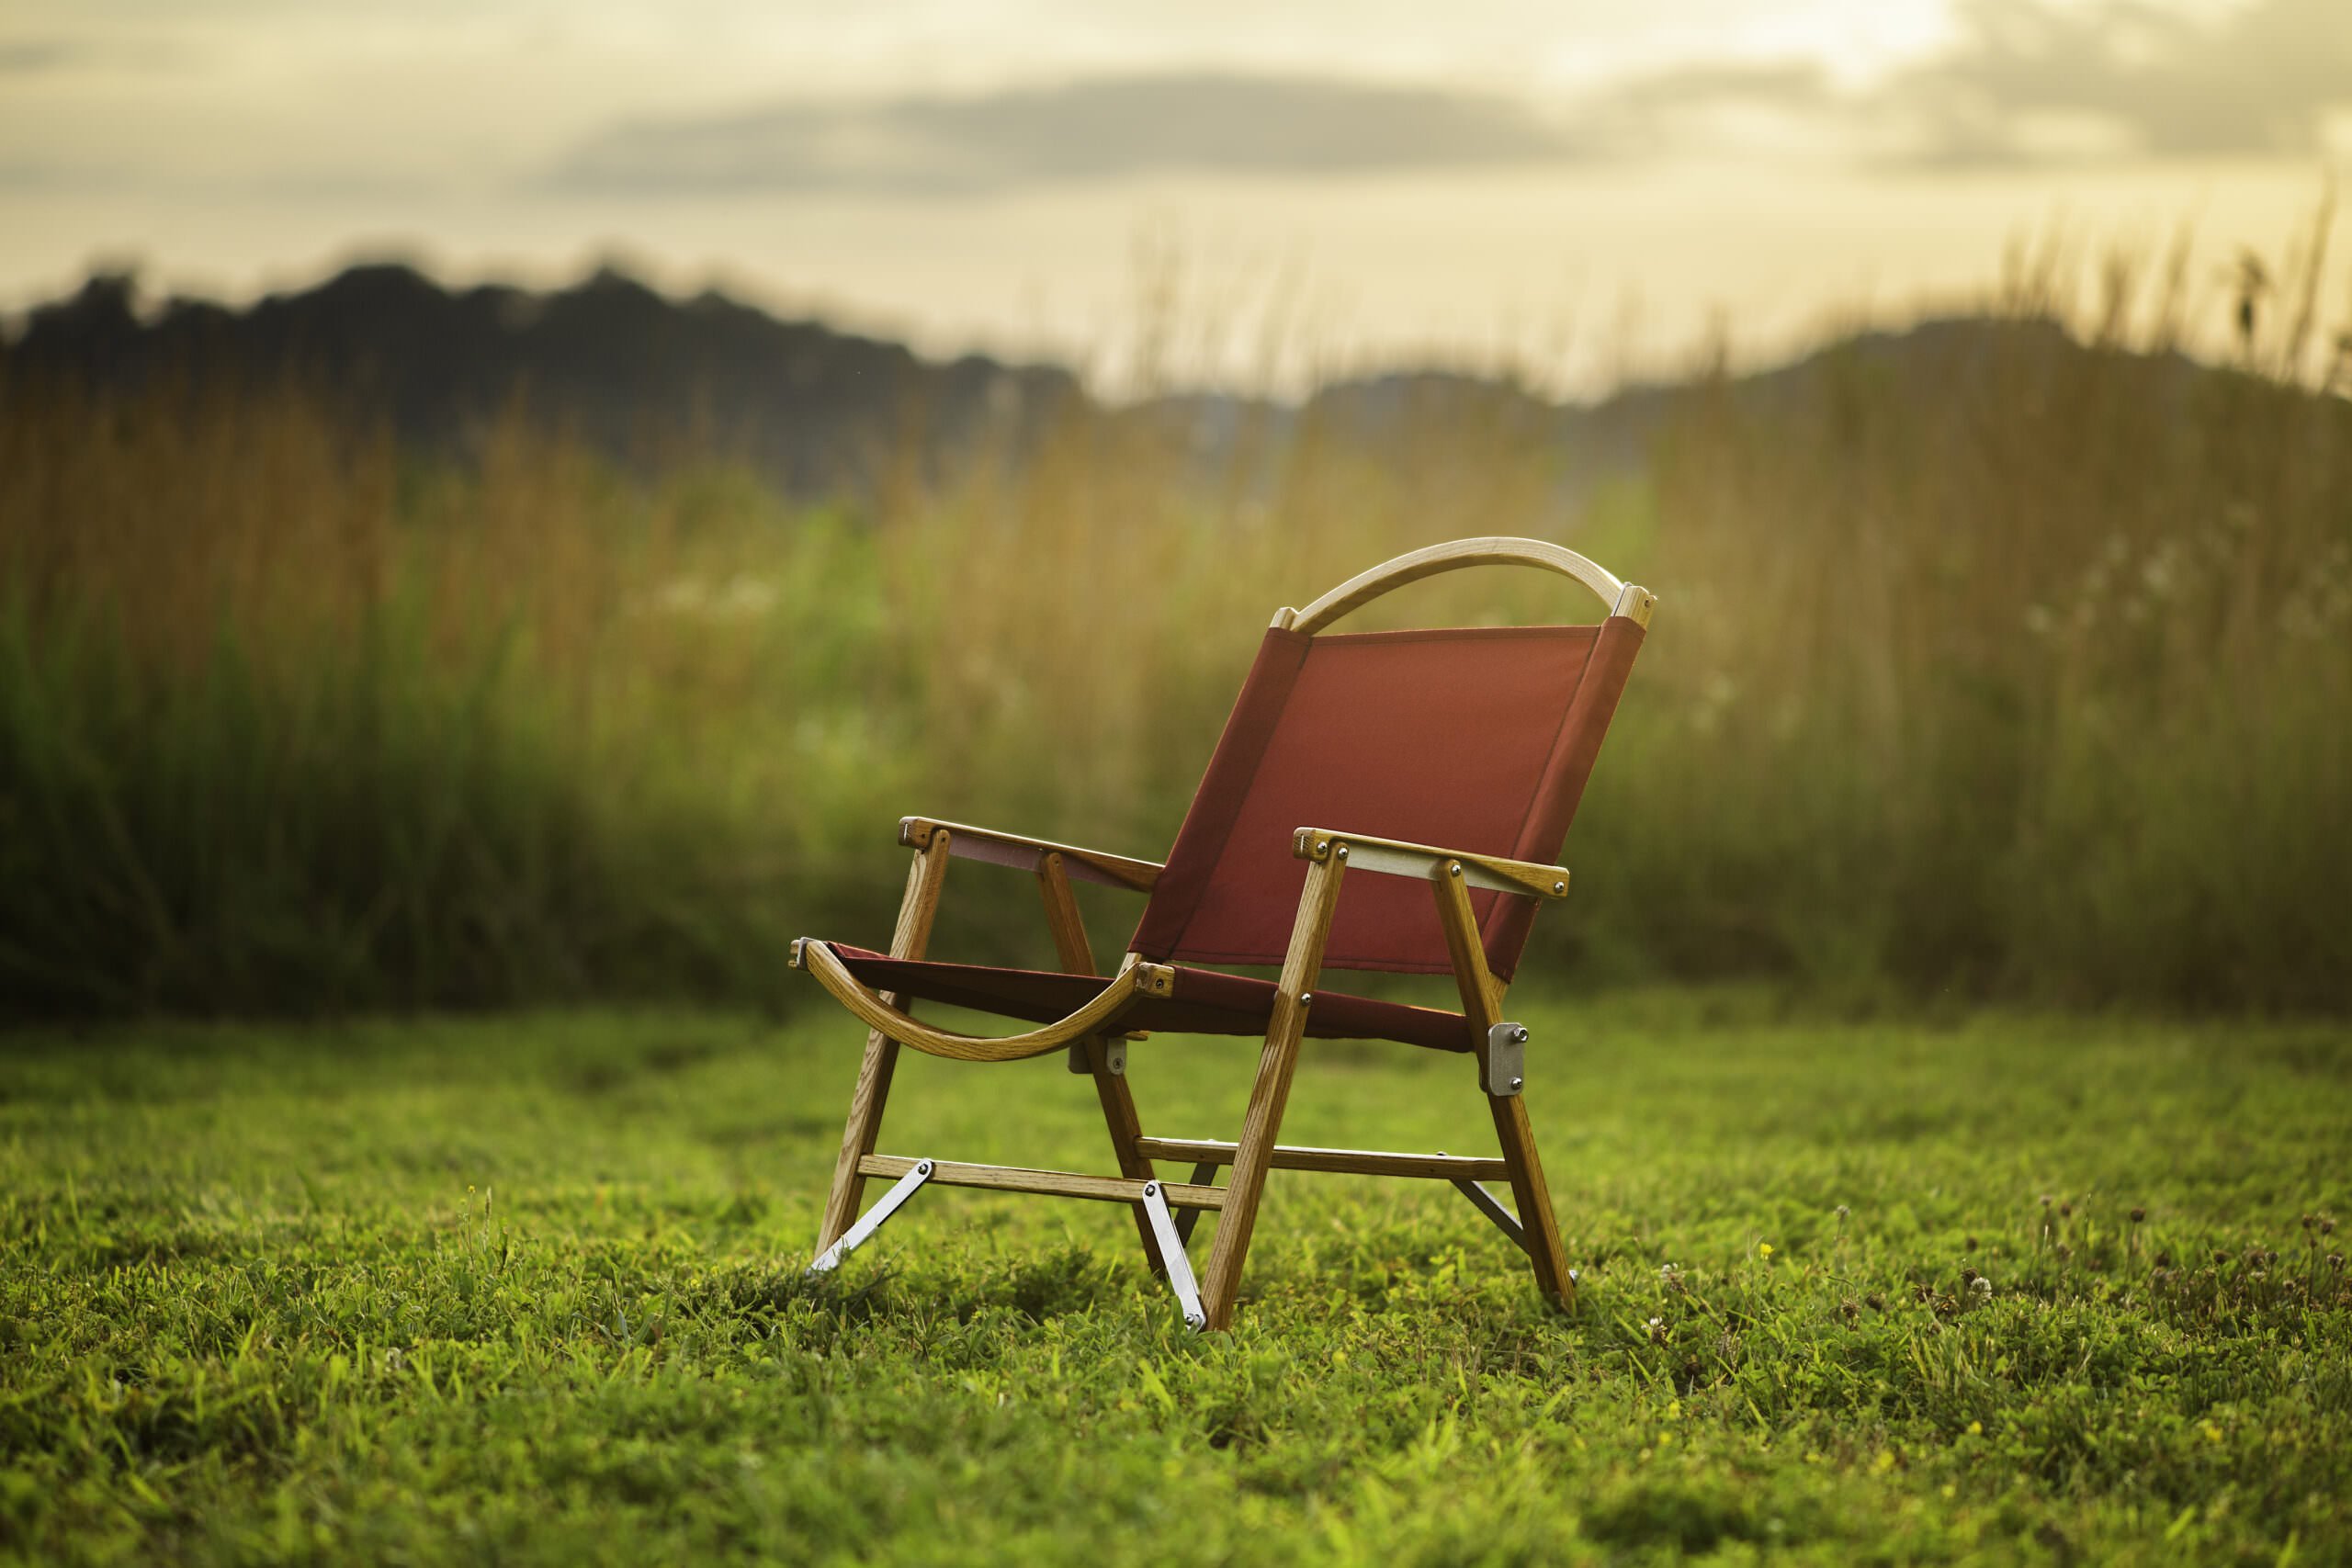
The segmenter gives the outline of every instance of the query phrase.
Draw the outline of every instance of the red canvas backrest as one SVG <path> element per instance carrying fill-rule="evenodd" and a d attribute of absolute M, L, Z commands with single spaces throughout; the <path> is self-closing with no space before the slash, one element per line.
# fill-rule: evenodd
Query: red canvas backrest
<path fill-rule="evenodd" d="M 1645 630 L 1634 618 L 1613 614 L 1599 626 L 1476 628 L 1312 636 L 1278 626 L 1267 633 L 1135 936 L 1133 949 L 1153 961 L 1279 965 L 1288 944 L 1306 868 L 1291 850 L 1294 830 L 1306 827 L 1555 863 Z M 1452 972 L 1430 891 L 1411 879 L 1368 874 L 1348 878 L 1329 941 L 1326 965 L 1396 972 Z M 1473 893 L 1490 966 L 1500 978 L 1511 976 L 1532 925 L 1533 899 Z"/>

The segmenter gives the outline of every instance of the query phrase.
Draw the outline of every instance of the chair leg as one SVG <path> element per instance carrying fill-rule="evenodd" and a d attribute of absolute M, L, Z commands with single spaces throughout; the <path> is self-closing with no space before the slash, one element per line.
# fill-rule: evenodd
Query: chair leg
<path fill-rule="evenodd" d="M 1110 1070 L 1107 1041 L 1091 1036 L 1073 1046 L 1073 1062 L 1083 1060 L 1091 1076 L 1110 1134 L 1114 1154 L 1123 1177 L 1148 1181 L 1154 1179 L 1154 1168 L 1136 1152 L 1136 1142 L 1141 1135 L 1139 1117 L 1124 1075 Z M 1061 853 L 1050 852 L 1041 856 L 1035 873 L 1046 922 L 1064 972 L 1094 975 L 1099 971 Z M 1139 1202 L 1131 1207 L 1148 1262 L 1156 1276 L 1166 1277 L 1166 1266 L 1155 1225 L 1147 1206 Z"/>
<path fill-rule="evenodd" d="M 1319 971 L 1345 862 L 1336 859 L 1310 863 L 1242 1133 L 1238 1139 L 1225 1205 L 1220 1212 L 1203 1294 L 1207 1328 L 1214 1331 L 1229 1328 L 1242 1270 L 1293 1077 L 1299 1046 Z"/>
<path fill-rule="evenodd" d="M 858 1168 L 861 1160 L 875 1151 L 899 1049 L 898 1043 L 876 1030 L 869 1032 L 818 1239 L 818 1253 L 825 1252 L 854 1222 L 861 1207 L 865 1180 Z M 920 959 L 927 948 L 949 859 L 950 834 L 942 830 L 914 857 L 890 947 L 891 957 Z"/>
<path fill-rule="evenodd" d="M 1156 1173 L 1151 1163 L 1137 1151 L 1136 1142 L 1142 1135 L 1137 1110 L 1125 1076 L 1109 1071 L 1106 1042 L 1097 1035 L 1082 1042 L 1121 1175 L 1130 1179 L 1153 1180 Z M 1131 1206 L 1148 1262 L 1156 1277 L 1166 1277 L 1167 1263 L 1161 1253 L 1158 1234 L 1147 1207 L 1139 1202 Z"/>
<path fill-rule="evenodd" d="M 1502 1156 L 1509 1168 L 1515 1205 L 1539 1289 L 1545 1297 L 1564 1309 L 1574 1305 L 1576 1286 L 1566 1260 L 1523 1097 L 1487 1096 Z"/>
<path fill-rule="evenodd" d="M 1575 1282 L 1566 1258 L 1524 1100 L 1520 1095 L 1498 1096 L 1488 1093 L 1487 1100 L 1539 1290 L 1546 1298 L 1565 1307 L 1573 1304 Z M 1498 1023 L 1505 987 L 1490 972 L 1459 861 L 1433 867 L 1430 877 L 1438 914 L 1454 968 L 1459 995 L 1476 1045 L 1476 1057 L 1483 1089 L 1487 1082 L 1490 1031 Z"/>

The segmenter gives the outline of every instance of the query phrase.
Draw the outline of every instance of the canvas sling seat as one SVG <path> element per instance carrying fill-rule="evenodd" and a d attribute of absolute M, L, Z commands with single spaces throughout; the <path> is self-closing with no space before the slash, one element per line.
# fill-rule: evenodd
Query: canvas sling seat
<path fill-rule="evenodd" d="M 1227 1327 L 1268 1172 L 1280 1168 L 1448 1179 L 1526 1250 L 1542 1292 L 1565 1305 L 1574 1292 L 1524 1103 L 1528 1032 L 1501 1014 L 1538 907 L 1568 894 L 1559 852 L 1650 618 L 1655 597 L 1571 551 L 1539 540 L 1487 537 L 1454 541 L 1399 557 L 1273 618 L 1165 863 L 949 821 L 906 818 L 899 839 L 915 856 L 888 951 L 802 938 L 791 956 L 869 1030 L 812 1269 L 831 1269 L 927 1182 L 1126 1202 L 1152 1268 L 1170 1282 L 1193 1327 Z M 1120 1175 L 1110 1177 L 877 1154 L 879 1128 L 899 1050 L 976 1062 L 1016 1060 L 1059 1051 L 1093 1079 Z M 1302 1040 L 1384 1040 L 1473 1056 L 1502 1153 L 1490 1158 L 1295 1147 L 1276 1141 Z M 1537 567 L 1582 583 L 1607 609 L 1599 624 L 1333 634 L 1325 627 L 1392 587 L 1473 565 Z M 1129 1044 L 1182 1034 L 1249 1034 L 1264 1042 L 1243 1127 L 1231 1142 L 1146 1136 L 1125 1073 Z M 1060 971 L 933 962 L 925 952 L 949 862 L 959 858 L 1031 874 Z M 1127 953 L 1105 974 L 1095 962 L 1071 889 L 1080 880 L 1146 896 Z M 1453 976 L 1459 1012 L 1320 988 L 1324 969 Z M 1004 1032 L 980 1035 L 934 1026 L 910 1010 L 917 1002 L 951 1005 L 1011 1021 Z M 1186 1247 L 1199 1213 L 1219 1214 L 1205 1278 L 1196 1286 Z M 865 1180 L 876 1176 L 895 1184 L 861 1216 Z M 1189 1181 L 1162 1180 L 1154 1162 L 1190 1166 Z M 1488 1179 L 1509 1183 L 1513 1209 L 1485 1190 Z M 1275 978 L 1224 972 L 1255 965 L 1277 970 Z"/>

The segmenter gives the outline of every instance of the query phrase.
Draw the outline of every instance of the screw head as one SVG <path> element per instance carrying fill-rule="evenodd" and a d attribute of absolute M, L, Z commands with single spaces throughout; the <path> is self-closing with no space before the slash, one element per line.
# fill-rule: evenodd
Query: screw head
<path fill-rule="evenodd" d="M 1553 890 L 1555 895 L 1564 895 L 1566 890 L 1566 883 L 1563 881 L 1555 881 Z"/>
<path fill-rule="evenodd" d="M 1341 860 L 1347 859 L 1349 854 L 1349 847 L 1344 843 L 1340 843 L 1334 851 L 1336 857 Z"/>
<path fill-rule="evenodd" d="M 1299 999 L 1300 1006 L 1309 1006 L 1314 1001 L 1314 996 L 1312 992 L 1301 993 Z"/>
<path fill-rule="evenodd" d="M 1458 862 L 1450 862 L 1447 868 L 1449 875 L 1455 878 L 1460 878 L 1464 874 L 1463 865 Z"/>
<path fill-rule="evenodd" d="M 1523 1078 L 1514 1076 L 1510 1081 L 1510 1086 L 1514 1091 L 1523 1089 Z"/>
<path fill-rule="evenodd" d="M 1328 852 L 1329 847 L 1328 840 L 1317 840 L 1314 846 L 1314 852 L 1318 855 Z"/>

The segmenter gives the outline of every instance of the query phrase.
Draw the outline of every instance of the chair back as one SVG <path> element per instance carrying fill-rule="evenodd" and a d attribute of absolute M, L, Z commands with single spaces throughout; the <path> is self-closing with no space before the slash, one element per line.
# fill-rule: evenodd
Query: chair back
<path fill-rule="evenodd" d="M 1284 612 L 1266 635 L 1136 931 L 1132 948 L 1151 961 L 1275 966 L 1286 953 L 1306 868 L 1292 852 L 1293 833 L 1305 826 L 1548 863 L 1555 862 L 1645 632 L 1653 597 L 1563 548 L 1534 540 L 1478 538 L 1412 553 L 1351 580 L 1299 613 Z M 1611 606 L 1600 624 L 1318 635 L 1320 626 L 1396 585 L 1433 572 L 1487 563 L 1541 567 L 1582 581 Z M 1351 877 L 1330 931 L 1325 965 L 1406 973 L 1453 972 L 1430 892 L 1404 878 Z M 1492 972 L 1510 979 L 1532 929 L 1534 899 L 1476 891 L 1471 895 Z"/>

